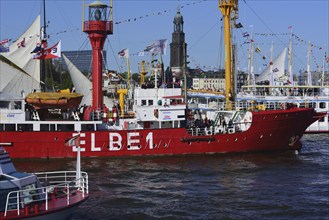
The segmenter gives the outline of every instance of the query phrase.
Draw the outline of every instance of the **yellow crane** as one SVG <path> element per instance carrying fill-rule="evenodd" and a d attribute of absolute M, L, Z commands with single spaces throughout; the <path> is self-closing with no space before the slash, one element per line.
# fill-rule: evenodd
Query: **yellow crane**
<path fill-rule="evenodd" d="M 221 12 L 223 16 L 224 30 L 224 34 L 225 56 L 225 78 L 226 82 L 225 85 L 226 107 L 227 111 L 232 109 L 232 105 L 230 99 L 234 94 L 233 76 L 232 71 L 233 73 L 232 64 L 232 59 L 231 26 L 233 20 L 234 22 L 237 18 L 238 12 L 238 0 L 218 0 L 218 5 Z"/>

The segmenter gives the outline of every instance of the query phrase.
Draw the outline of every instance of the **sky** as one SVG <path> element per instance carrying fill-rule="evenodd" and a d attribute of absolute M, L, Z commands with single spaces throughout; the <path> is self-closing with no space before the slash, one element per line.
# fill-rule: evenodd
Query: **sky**
<path fill-rule="evenodd" d="M 187 1 L 181 0 L 113 0 L 114 34 L 108 36 L 104 49 L 107 51 L 107 68 L 121 72 L 127 71 L 125 61 L 117 55 L 120 50 L 128 48 L 130 52 L 131 69 L 133 73 L 138 71 L 138 63 L 142 60 L 151 61 L 151 55 L 137 56 L 138 52 L 142 51 L 153 42 L 160 39 L 169 39 L 166 54 L 162 56 L 165 67 L 169 66 L 170 46 L 173 29 L 173 20 L 179 6 L 184 19 L 184 29 L 187 46 L 189 68 L 200 68 L 204 70 L 215 70 L 223 67 L 224 59 L 222 41 L 223 37 L 221 15 L 217 0 L 191 0 Z M 307 65 L 307 47 L 309 40 L 313 46 L 310 60 L 311 70 L 322 68 L 324 53 L 329 48 L 329 0 L 240 0 L 237 23 L 242 23 L 243 28 L 234 29 L 234 41 L 237 46 L 237 63 L 240 70 L 246 71 L 248 67 L 248 52 L 249 44 L 244 42 L 250 41 L 247 37 L 243 37 L 243 33 L 253 34 L 255 46 L 259 48 L 260 52 L 254 54 L 254 65 L 257 74 L 270 62 L 270 49 L 273 41 L 274 46 L 273 57 L 277 56 L 283 48 L 289 46 L 289 31 L 288 27 L 292 27 L 293 37 L 293 70 L 297 75 L 300 70 L 305 70 Z M 87 50 L 91 49 L 87 34 L 82 32 L 82 0 L 46 0 L 46 19 L 48 23 L 49 44 L 54 44 L 60 40 L 62 41 L 62 51 L 77 50 Z M 15 40 L 25 31 L 42 10 L 41 0 L 0 0 L 0 41 L 7 38 Z M 85 0 L 85 5 L 93 2 Z M 108 0 L 102 2 L 109 4 Z"/>

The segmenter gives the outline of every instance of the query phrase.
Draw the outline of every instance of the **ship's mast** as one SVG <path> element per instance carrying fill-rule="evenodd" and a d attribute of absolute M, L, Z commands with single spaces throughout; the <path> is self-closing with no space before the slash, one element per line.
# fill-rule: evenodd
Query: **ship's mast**
<path fill-rule="evenodd" d="M 226 100 L 226 109 L 231 111 L 232 107 L 230 99 L 232 96 L 233 98 L 233 89 L 232 64 L 232 55 L 231 34 L 231 15 L 235 12 L 234 14 L 237 14 L 238 8 L 238 0 L 218 0 L 218 5 L 221 12 L 223 16 L 224 28 L 224 35 L 225 53 L 226 57 L 225 58 L 225 78 L 226 82 L 225 86 L 226 86 L 225 92 Z M 238 18 L 235 15 L 234 19 Z"/>
<path fill-rule="evenodd" d="M 294 82 L 293 78 L 292 65 L 292 42 L 293 36 L 292 27 L 288 27 L 290 28 L 290 40 L 289 51 L 288 64 L 288 68 L 289 80 L 293 86 Z"/>
<path fill-rule="evenodd" d="M 308 78 L 307 82 L 309 86 L 312 86 L 312 77 L 310 67 L 310 60 L 311 44 L 309 40 L 308 46 L 308 50 L 307 63 L 307 74 Z"/>
<path fill-rule="evenodd" d="M 47 43 L 46 22 L 46 5 L 45 0 L 43 0 L 43 26 L 41 30 L 40 41 L 41 39 L 41 53 L 45 48 L 43 47 L 47 44 L 46 41 Z M 40 64 L 41 69 L 40 74 L 40 85 L 41 91 L 45 92 L 46 90 L 46 64 L 44 59 L 41 59 Z"/>
<path fill-rule="evenodd" d="M 254 85 L 254 54 L 254 45 L 253 34 L 253 30 L 251 31 L 250 46 L 248 56 L 248 72 L 249 70 L 248 78 L 247 83 L 248 81 L 248 86 Z M 250 91 L 250 88 L 249 89 Z"/>

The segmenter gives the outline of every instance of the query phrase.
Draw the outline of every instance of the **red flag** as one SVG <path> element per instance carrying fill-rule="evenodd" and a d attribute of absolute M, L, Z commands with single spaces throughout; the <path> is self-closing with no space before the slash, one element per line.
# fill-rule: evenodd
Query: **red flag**
<path fill-rule="evenodd" d="M 53 46 L 49 48 L 47 48 L 43 50 L 39 53 L 34 56 L 34 59 L 48 59 L 57 58 L 61 57 L 61 41 L 60 41 Z M 43 45 L 42 43 L 41 47 Z"/>

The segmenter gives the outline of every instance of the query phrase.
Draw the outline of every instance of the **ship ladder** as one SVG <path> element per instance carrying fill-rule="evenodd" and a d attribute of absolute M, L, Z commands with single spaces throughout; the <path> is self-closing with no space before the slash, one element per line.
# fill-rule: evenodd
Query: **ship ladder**
<path fill-rule="evenodd" d="M 217 114 L 214 122 L 214 125 L 217 125 L 219 120 L 221 116 L 218 112 Z"/>
<path fill-rule="evenodd" d="M 73 111 L 72 114 L 72 116 L 75 121 L 79 121 L 80 119 L 78 113 L 75 111 Z"/>
<path fill-rule="evenodd" d="M 40 121 L 40 118 L 37 111 L 33 111 L 32 114 L 32 119 L 36 121 Z"/>

